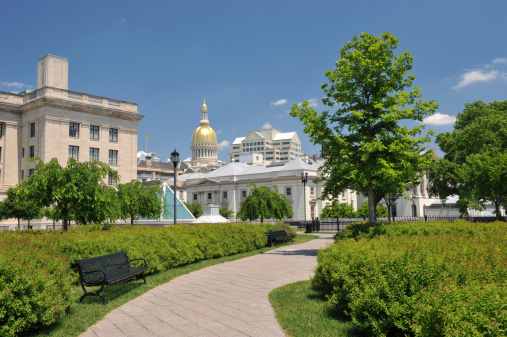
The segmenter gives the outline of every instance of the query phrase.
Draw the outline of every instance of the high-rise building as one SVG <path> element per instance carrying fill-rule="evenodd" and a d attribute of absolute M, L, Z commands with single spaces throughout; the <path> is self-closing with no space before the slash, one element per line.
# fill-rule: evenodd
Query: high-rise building
<path fill-rule="evenodd" d="M 99 160 L 108 164 L 120 174 L 122 183 L 137 178 L 137 144 L 138 122 L 144 117 L 138 113 L 137 104 L 99 96 L 68 90 L 68 76 L 69 64 L 67 59 L 52 55 L 47 55 L 39 59 L 37 66 L 37 89 L 33 91 L 26 90 L 19 94 L 0 92 L 0 200 L 4 199 L 6 190 L 20 182 L 34 171 L 35 163 L 26 161 L 32 157 L 39 157 L 44 163 L 56 157 L 61 165 L 65 166 L 69 158 L 73 158 L 81 162 Z M 116 183 L 113 179 L 107 179 L 111 185 Z"/>
<path fill-rule="evenodd" d="M 266 129 L 250 131 L 247 137 L 239 137 L 234 140 L 231 146 L 231 152 L 229 156 L 229 162 L 241 162 L 240 157 L 243 155 L 248 155 L 254 153 L 262 155 L 265 161 L 270 162 L 285 162 L 294 160 L 304 156 L 301 147 L 301 142 L 296 132 L 292 132 L 282 133 L 280 130 L 272 129 Z"/>

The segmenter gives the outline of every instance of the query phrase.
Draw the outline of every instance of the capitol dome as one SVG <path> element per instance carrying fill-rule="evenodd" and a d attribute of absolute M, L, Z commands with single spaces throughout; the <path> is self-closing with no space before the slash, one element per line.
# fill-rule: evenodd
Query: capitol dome
<path fill-rule="evenodd" d="M 205 100 L 201 109 L 201 115 L 200 126 L 196 128 L 192 136 L 191 144 L 192 158 L 191 166 L 206 168 L 213 168 L 219 166 L 218 157 L 218 143 L 215 131 L 209 126 L 208 111 Z"/>

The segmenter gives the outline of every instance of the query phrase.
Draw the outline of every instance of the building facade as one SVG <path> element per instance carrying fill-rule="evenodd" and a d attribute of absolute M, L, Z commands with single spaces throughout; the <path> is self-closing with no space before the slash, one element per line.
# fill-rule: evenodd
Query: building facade
<path fill-rule="evenodd" d="M 318 161 L 298 159 L 284 163 L 272 163 L 268 165 L 251 165 L 240 162 L 232 162 L 216 170 L 200 175 L 185 178 L 186 195 L 189 203 L 201 203 L 205 205 L 217 205 L 228 209 L 234 212 L 234 216 L 238 212 L 241 203 L 248 196 L 252 186 L 247 185 L 254 182 L 257 186 L 277 187 L 280 193 L 285 195 L 294 213 L 294 220 L 310 220 L 314 217 L 318 217 L 326 205 L 332 202 L 328 200 L 319 200 L 323 187 L 321 183 L 315 183 L 314 179 L 320 176 L 318 169 L 321 165 Z M 355 203 L 356 198 L 354 192 L 348 190 L 343 193 L 343 199 Z M 302 184 L 301 175 L 308 173 L 308 179 L 306 185 Z"/>
<path fill-rule="evenodd" d="M 262 155 L 265 161 L 269 163 L 275 162 L 282 162 L 291 161 L 303 157 L 300 139 L 296 132 L 290 132 L 284 133 L 275 129 L 250 130 L 247 137 L 239 137 L 234 140 L 231 146 L 231 152 L 229 156 L 229 162 L 239 162 L 242 155 L 255 153 Z"/>
<path fill-rule="evenodd" d="M 44 163 L 56 157 L 61 165 L 65 166 L 69 158 L 73 158 L 81 162 L 97 160 L 105 162 L 118 172 L 123 183 L 137 178 L 137 146 L 138 122 L 144 117 L 137 111 L 137 104 L 99 96 L 68 90 L 68 60 L 59 56 L 47 55 L 39 59 L 37 66 L 37 89 L 17 94 L 0 92 L 0 200 L 4 198 L 7 189 L 14 186 L 34 172 L 35 162 L 27 163 L 28 158 L 39 157 Z M 112 185 L 116 183 L 110 176 L 107 182 Z"/>

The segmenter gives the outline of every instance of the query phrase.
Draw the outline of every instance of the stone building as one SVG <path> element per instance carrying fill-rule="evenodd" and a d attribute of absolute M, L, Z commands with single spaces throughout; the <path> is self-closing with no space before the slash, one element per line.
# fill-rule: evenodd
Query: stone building
<path fill-rule="evenodd" d="M 36 163 L 27 163 L 27 158 L 38 157 L 46 162 L 55 157 L 63 167 L 70 157 L 81 162 L 99 160 L 108 164 L 120 174 L 122 183 L 137 178 L 137 147 L 138 123 L 144 117 L 138 113 L 137 104 L 100 96 L 68 90 L 68 78 L 69 64 L 66 58 L 50 55 L 46 55 L 37 61 L 37 89 L 33 91 L 25 91 L 19 94 L 0 92 L 0 200 L 5 198 L 5 191 L 19 183 L 33 172 Z M 109 176 L 108 182 L 111 186 L 117 183 Z"/>

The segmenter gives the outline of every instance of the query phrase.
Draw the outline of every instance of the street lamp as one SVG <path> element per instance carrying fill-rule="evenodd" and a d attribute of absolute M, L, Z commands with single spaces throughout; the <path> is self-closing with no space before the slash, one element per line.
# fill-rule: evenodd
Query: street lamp
<path fill-rule="evenodd" d="M 306 223 L 306 188 L 306 184 L 308 180 L 308 172 L 304 173 L 304 175 L 302 171 L 301 175 L 301 179 L 304 187 L 303 191 L 304 199 L 304 220 Z"/>
<path fill-rule="evenodd" d="M 176 225 L 176 211 L 177 207 L 176 200 L 176 190 L 177 170 L 177 166 L 179 162 L 179 154 L 175 149 L 171 154 L 171 160 L 173 164 L 174 172 L 174 191 L 173 189 L 174 197 L 174 225 Z"/>

